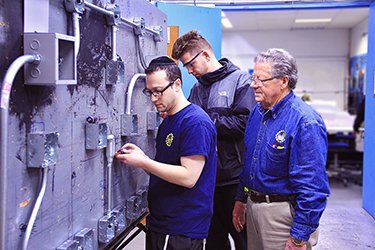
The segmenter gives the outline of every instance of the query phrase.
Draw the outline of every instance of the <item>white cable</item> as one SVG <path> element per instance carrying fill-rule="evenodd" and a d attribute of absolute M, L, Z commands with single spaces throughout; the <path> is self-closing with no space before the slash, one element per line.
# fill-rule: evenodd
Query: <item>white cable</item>
<path fill-rule="evenodd" d="M 163 250 L 167 250 L 168 243 L 169 239 L 169 235 L 166 235 L 165 241 L 164 245 Z"/>
<path fill-rule="evenodd" d="M 6 229 L 6 206 L 7 200 L 6 196 L 7 186 L 7 172 L 8 164 L 7 160 L 8 156 L 7 152 L 8 144 L 8 131 L 9 101 L 14 79 L 15 79 L 16 75 L 23 65 L 27 63 L 37 63 L 41 60 L 39 55 L 24 55 L 17 58 L 9 67 L 6 73 L 3 81 L 1 90 L 0 95 L 0 249 L 5 250 L 6 235 L 9 233 Z"/>
<path fill-rule="evenodd" d="M 28 242 L 30 238 L 32 229 L 35 222 L 36 217 L 41 205 L 46 189 L 48 171 L 48 167 L 44 167 L 43 169 L 42 180 L 42 185 L 34 206 L 26 229 L 25 234 L 23 239 L 22 250 L 27 250 Z"/>
<path fill-rule="evenodd" d="M 113 61 L 117 61 L 117 44 L 116 42 L 117 38 L 116 34 L 118 29 L 114 24 L 112 27 L 112 59 Z"/>
<path fill-rule="evenodd" d="M 73 28 L 75 40 L 75 57 L 77 57 L 79 51 L 80 45 L 80 28 L 79 23 L 80 15 L 78 13 L 74 12 L 72 13 L 73 21 Z"/>
<path fill-rule="evenodd" d="M 115 146 L 114 139 L 115 139 L 114 135 L 111 134 L 107 136 L 107 148 L 106 152 L 107 162 L 107 211 L 108 213 L 111 211 L 112 207 L 112 167 L 113 159 L 115 152 Z"/>
<path fill-rule="evenodd" d="M 136 82 L 138 78 L 142 77 L 146 77 L 146 74 L 140 73 L 136 73 L 132 78 L 128 86 L 127 95 L 126 112 L 124 112 L 128 115 L 132 114 L 131 113 L 131 102 L 133 90 Z"/>

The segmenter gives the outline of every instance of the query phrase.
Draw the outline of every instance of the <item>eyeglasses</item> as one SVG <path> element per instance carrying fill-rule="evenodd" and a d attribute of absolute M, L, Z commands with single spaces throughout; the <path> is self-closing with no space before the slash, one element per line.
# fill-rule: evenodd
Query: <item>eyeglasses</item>
<path fill-rule="evenodd" d="M 270 78 L 264 79 L 260 79 L 257 77 L 253 75 L 251 75 L 250 78 L 251 82 L 255 82 L 256 84 L 261 85 L 263 86 L 265 82 L 273 80 L 277 78 L 283 77 L 281 76 L 275 76 Z"/>
<path fill-rule="evenodd" d="M 203 50 L 202 50 L 196 54 L 193 58 L 184 64 L 183 63 L 183 67 L 188 68 L 192 66 L 192 64 L 197 57 L 201 54 L 202 54 Z"/>
<path fill-rule="evenodd" d="M 153 95 L 155 97 L 159 97 L 163 95 L 163 91 L 164 93 L 169 87 L 173 85 L 178 78 L 168 84 L 166 87 L 161 90 L 152 91 L 146 88 L 144 88 L 142 92 L 147 96 L 149 96 Z"/>

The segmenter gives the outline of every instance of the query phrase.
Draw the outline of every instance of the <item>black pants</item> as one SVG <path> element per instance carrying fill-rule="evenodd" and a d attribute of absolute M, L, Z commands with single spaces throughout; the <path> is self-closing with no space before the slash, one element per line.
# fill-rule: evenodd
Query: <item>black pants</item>
<path fill-rule="evenodd" d="M 228 236 L 228 232 L 234 240 L 235 248 L 237 250 L 247 250 L 247 241 L 246 226 L 239 234 L 235 229 L 232 222 L 232 213 L 235 201 L 235 195 L 237 191 L 237 185 L 227 185 L 229 186 L 215 187 L 214 204 L 214 213 L 211 222 L 209 233 L 207 240 L 207 250 L 230 250 L 231 248 Z"/>
<path fill-rule="evenodd" d="M 167 245 L 167 250 L 203 250 L 204 248 L 204 239 L 195 239 L 183 236 L 171 236 L 173 235 L 168 236 L 164 234 L 157 233 L 150 230 L 149 229 L 146 235 L 146 250 L 163 250 L 166 243 Z"/>

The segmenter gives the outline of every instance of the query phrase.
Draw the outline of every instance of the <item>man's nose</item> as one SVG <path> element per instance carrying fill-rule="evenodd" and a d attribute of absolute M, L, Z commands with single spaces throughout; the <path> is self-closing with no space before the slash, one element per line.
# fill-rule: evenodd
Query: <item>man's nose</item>
<path fill-rule="evenodd" d="M 159 98 L 157 97 L 152 94 L 151 95 L 150 97 L 152 102 L 154 102 Z"/>
<path fill-rule="evenodd" d="M 261 86 L 261 85 L 256 82 L 257 81 L 252 81 L 250 85 L 251 88 L 257 88 Z"/>
<path fill-rule="evenodd" d="M 187 67 L 188 73 L 191 74 L 193 73 L 193 71 L 192 67 L 188 66 L 190 67 Z"/>

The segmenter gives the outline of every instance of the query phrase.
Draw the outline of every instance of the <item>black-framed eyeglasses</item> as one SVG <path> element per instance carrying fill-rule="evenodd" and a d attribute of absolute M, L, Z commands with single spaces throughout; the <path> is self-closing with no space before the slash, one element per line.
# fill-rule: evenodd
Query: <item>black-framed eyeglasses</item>
<path fill-rule="evenodd" d="M 149 96 L 153 95 L 155 97 L 159 97 L 163 95 L 163 91 L 164 93 L 169 87 L 173 85 L 178 78 L 168 84 L 166 87 L 161 90 L 152 91 L 146 88 L 144 88 L 142 92 L 147 96 Z"/>
<path fill-rule="evenodd" d="M 192 66 L 192 64 L 197 57 L 204 52 L 203 51 L 202 49 L 201 51 L 197 53 L 194 57 L 184 64 L 183 63 L 183 67 L 187 68 Z"/>
<path fill-rule="evenodd" d="M 263 86 L 265 82 L 270 81 L 281 77 L 283 76 L 275 76 L 270 78 L 264 79 L 258 79 L 260 78 L 253 75 L 252 74 L 250 78 L 251 82 L 256 82 L 254 83 L 259 84 Z"/>

